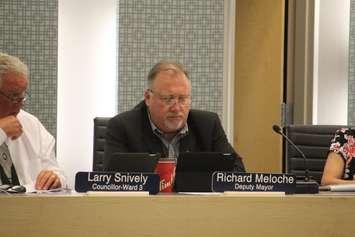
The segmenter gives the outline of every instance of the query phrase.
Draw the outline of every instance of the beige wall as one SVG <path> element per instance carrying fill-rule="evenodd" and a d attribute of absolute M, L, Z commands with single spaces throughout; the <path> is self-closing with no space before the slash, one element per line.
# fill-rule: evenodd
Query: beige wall
<path fill-rule="evenodd" d="M 281 118 L 281 105 L 283 97 L 283 75 L 284 31 L 284 12 L 285 4 L 283 0 L 237 0 L 236 8 L 236 70 L 235 93 L 235 130 L 234 145 L 236 149 L 244 159 L 247 171 L 254 172 L 282 172 L 282 139 L 272 131 L 272 124 L 280 124 Z"/>

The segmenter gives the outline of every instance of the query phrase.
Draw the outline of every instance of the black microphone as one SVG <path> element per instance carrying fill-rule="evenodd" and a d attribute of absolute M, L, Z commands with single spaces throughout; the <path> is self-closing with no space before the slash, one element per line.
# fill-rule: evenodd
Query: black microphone
<path fill-rule="evenodd" d="M 281 127 L 277 125 L 273 125 L 273 127 L 272 127 L 275 132 L 279 134 L 286 139 L 288 143 L 290 143 L 297 151 L 302 157 L 303 159 L 305 171 L 305 174 L 304 179 L 306 182 L 310 180 L 308 166 L 307 167 L 306 156 L 304 154 L 294 142 L 285 135 L 282 131 Z"/>
<path fill-rule="evenodd" d="M 275 132 L 279 134 L 290 144 L 291 144 L 302 157 L 303 159 L 305 172 L 304 179 L 303 181 L 296 181 L 296 193 L 318 193 L 319 191 L 319 184 L 315 181 L 311 179 L 309 175 L 309 171 L 307 163 L 307 159 L 305 155 L 293 141 L 285 134 L 283 132 L 281 127 L 277 125 L 273 125 L 272 128 Z"/>
<path fill-rule="evenodd" d="M 1 192 L 11 194 L 24 193 L 26 192 L 26 188 L 24 186 L 20 185 L 15 185 L 4 184 L 0 185 L 0 194 Z"/>

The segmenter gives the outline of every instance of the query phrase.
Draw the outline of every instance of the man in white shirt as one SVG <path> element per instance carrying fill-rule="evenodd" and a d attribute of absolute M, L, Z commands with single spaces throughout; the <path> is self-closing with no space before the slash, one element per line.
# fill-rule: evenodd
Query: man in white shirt
<path fill-rule="evenodd" d="M 47 131 L 38 119 L 34 116 L 21 109 L 26 99 L 26 92 L 29 82 L 28 67 L 16 57 L 0 53 L 0 184 L 20 184 L 25 186 L 29 190 L 44 190 L 65 187 L 66 185 L 65 175 L 59 167 L 56 160 L 54 151 L 55 141 L 54 137 Z"/>

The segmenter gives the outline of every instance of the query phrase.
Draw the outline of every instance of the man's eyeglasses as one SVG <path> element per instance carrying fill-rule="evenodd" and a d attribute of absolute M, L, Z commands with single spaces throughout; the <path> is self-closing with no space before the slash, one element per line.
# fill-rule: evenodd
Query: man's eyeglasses
<path fill-rule="evenodd" d="M 178 103 L 179 105 L 186 106 L 191 104 L 191 96 L 189 95 L 182 95 L 178 96 L 172 95 L 163 95 L 154 91 L 150 89 L 147 90 L 152 93 L 154 93 L 153 94 L 158 96 L 158 97 L 165 105 L 170 106 L 175 105 L 173 104 Z"/>
<path fill-rule="evenodd" d="M 14 104 L 24 103 L 30 96 L 28 92 L 25 92 L 24 96 L 10 96 L 1 91 L 0 90 L 0 94 L 6 98 Z"/>

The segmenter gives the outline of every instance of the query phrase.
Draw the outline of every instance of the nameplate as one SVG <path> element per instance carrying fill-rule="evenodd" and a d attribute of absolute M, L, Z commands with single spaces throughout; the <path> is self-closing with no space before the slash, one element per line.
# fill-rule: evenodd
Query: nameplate
<path fill-rule="evenodd" d="M 247 173 L 225 172 L 216 171 L 212 175 L 212 191 L 217 192 L 233 191 L 260 192 L 277 192 L 294 193 L 296 185 L 296 178 L 294 175 L 286 174 L 255 173 Z"/>
<path fill-rule="evenodd" d="M 77 172 L 75 179 L 75 190 L 78 192 L 86 192 L 90 191 L 99 192 L 139 192 L 149 192 L 149 194 L 155 194 L 159 192 L 159 183 L 160 179 L 158 174 L 152 173 L 125 172 L 124 172 Z"/>

